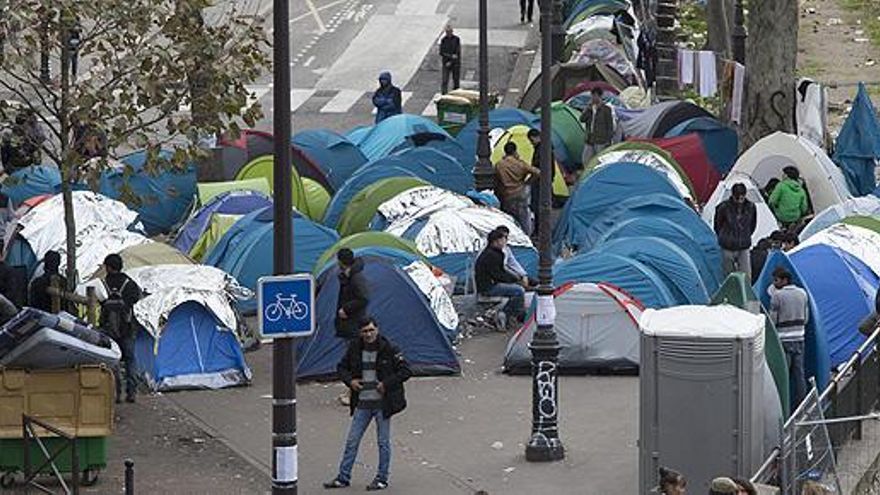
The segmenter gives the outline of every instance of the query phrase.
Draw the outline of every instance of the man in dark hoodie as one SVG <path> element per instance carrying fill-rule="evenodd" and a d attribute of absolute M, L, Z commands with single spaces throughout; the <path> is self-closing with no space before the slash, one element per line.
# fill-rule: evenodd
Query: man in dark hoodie
<path fill-rule="evenodd" d="M 786 177 L 774 187 L 769 199 L 769 204 L 780 223 L 786 228 L 795 224 L 808 213 L 808 201 L 807 194 L 800 180 L 798 169 L 792 166 L 789 166 L 782 169 Z"/>
<path fill-rule="evenodd" d="M 376 107 L 376 114 L 375 123 L 378 123 L 387 118 L 402 113 L 402 99 L 401 90 L 392 84 L 392 77 L 390 72 L 385 71 L 380 74 L 379 79 L 380 86 L 375 92 L 372 98 L 373 105 Z"/>
<path fill-rule="evenodd" d="M 51 285 L 53 277 L 57 278 L 59 288 L 66 289 L 67 281 L 65 277 L 59 273 L 59 268 L 61 260 L 60 254 L 54 250 L 46 251 L 44 258 L 44 274 L 32 281 L 30 286 L 28 303 L 31 307 L 48 312 L 52 312 L 52 299 L 47 290 Z M 67 305 L 62 302 L 62 309 L 67 311 L 73 313 Z"/>
<path fill-rule="evenodd" d="M 347 248 L 338 250 L 337 259 L 340 270 L 339 275 L 339 290 L 337 304 L 337 312 L 335 320 L 336 336 L 350 341 L 358 337 L 358 323 L 365 315 L 368 302 L 368 292 L 366 279 L 363 273 L 364 265 L 363 260 L 355 257 L 353 252 Z"/>
<path fill-rule="evenodd" d="M 714 221 L 714 228 L 723 256 L 723 267 L 725 276 L 735 271 L 743 272 L 747 280 L 751 280 L 751 268 L 750 255 L 751 239 L 757 225 L 757 215 L 755 205 L 746 198 L 746 186 L 741 183 L 735 183 L 731 190 L 731 197 L 720 204 L 716 210 Z"/>

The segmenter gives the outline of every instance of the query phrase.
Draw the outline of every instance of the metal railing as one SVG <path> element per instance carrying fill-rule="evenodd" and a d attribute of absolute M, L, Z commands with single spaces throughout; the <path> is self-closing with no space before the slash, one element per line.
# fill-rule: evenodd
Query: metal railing
<path fill-rule="evenodd" d="M 67 495 L 78 495 L 80 482 L 79 460 L 76 437 L 37 419 L 27 415 L 22 415 L 23 427 L 23 452 L 25 484 L 36 488 L 45 493 L 53 494 L 52 490 L 38 483 L 35 478 L 49 468 L 53 475 Z M 35 426 L 47 431 L 52 434 L 65 440 L 55 451 L 51 452 L 37 433 Z M 70 475 L 71 473 L 70 487 L 65 481 L 63 474 L 57 466 L 55 460 L 70 449 L 71 461 Z M 31 443 L 36 444 L 42 454 L 44 460 L 34 469 L 31 457 Z"/>
<path fill-rule="evenodd" d="M 833 418 L 864 416 L 872 412 L 880 399 L 880 354 L 877 350 L 880 326 L 877 326 L 865 341 L 846 363 L 839 367 L 831 381 L 821 393 L 818 400 L 826 413 L 828 434 L 835 452 L 851 440 L 858 440 L 862 438 L 862 421 L 833 421 Z M 778 484 L 784 464 L 781 447 L 776 447 L 766 459 L 750 480 L 755 483 Z M 782 431 L 789 431 L 804 413 L 808 402 L 806 398 L 798 406 L 785 423 Z"/>

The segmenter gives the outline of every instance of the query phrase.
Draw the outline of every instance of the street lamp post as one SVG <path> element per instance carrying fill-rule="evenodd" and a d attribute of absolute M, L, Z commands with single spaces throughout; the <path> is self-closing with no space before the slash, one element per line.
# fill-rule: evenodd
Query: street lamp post
<path fill-rule="evenodd" d="M 747 33 L 744 25 L 745 23 L 742 0 L 736 0 L 734 18 L 734 25 L 732 34 L 733 42 L 733 52 L 734 60 L 742 64 L 745 64 L 746 52 L 746 43 Z"/>
<path fill-rule="evenodd" d="M 480 0 L 479 7 L 479 79 L 480 109 L 477 151 L 477 162 L 474 168 L 475 189 L 479 191 L 492 189 L 494 185 L 494 169 L 490 160 L 489 128 L 488 75 L 488 53 L 487 0 Z"/>
<path fill-rule="evenodd" d="M 550 16 L 551 0 L 540 0 L 541 17 L 540 24 L 542 40 L 541 45 L 541 86 L 542 90 L 541 107 L 541 122 L 540 167 L 541 171 L 538 232 L 539 236 L 539 284 L 537 290 L 538 300 L 536 318 L 538 327 L 530 344 L 532 355 L 532 423 L 531 436 L 525 451 L 527 461 L 544 462 L 564 459 L 564 448 L 558 434 L 558 377 L 557 368 L 559 345 L 554 329 L 555 309 L 552 280 L 552 258 L 550 238 L 551 195 L 553 159 L 551 144 L 551 43 Z"/>
<path fill-rule="evenodd" d="M 273 114 L 274 134 L 274 193 L 273 197 L 274 209 L 273 272 L 277 275 L 293 274 L 293 228 L 291 220 L 292 204 L 292 180 L 290 146 L 291 122 L 290 86 L 291 82 L 289 24 L 289 0 L 273 0 L 273 86 L 274 108 Z M 295 380 L 296 376 L 295 342 L 293 338 L 275 338 L 273 345 L 272 426 L 272 495 L 296 495 L 298 490 Z"/>

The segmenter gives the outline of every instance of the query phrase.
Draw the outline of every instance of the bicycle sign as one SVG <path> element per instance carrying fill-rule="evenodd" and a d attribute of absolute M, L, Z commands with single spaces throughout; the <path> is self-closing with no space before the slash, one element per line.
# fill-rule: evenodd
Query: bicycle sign
<path fill-rule="evenodd" d="M 258 281 L 257 297 L 258 301 L 258 324 L 260 338 L 291 337 L 302 337 L 312 335 L 315 325 L 315 314 L 314 278 L 309 274 L 295 274 L 297 275 L 274 276 L 261 277 Z"/>

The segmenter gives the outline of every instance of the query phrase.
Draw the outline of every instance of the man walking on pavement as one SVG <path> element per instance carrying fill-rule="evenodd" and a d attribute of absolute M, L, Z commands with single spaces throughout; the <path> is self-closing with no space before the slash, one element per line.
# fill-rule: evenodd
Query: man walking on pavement
<path fill-rule="evenodd" d="M 585 124 L 585 144 L 582 156 L 582 165 L 586 166 L 591 157 L 599 153 L 610 145 L 614 135 L 614 121 L 613 112 L 610 106 L 604 102 L 602 88 L 596 87 L 591 90 L 591 102 L 583 111 L 580 117 L 580 121 Z"/>
<path fill-rule="evenodd" d="M 746 186 L 741 183 L 735 183 L 731 190 L 731 197 L 720 204 L 717 209 L 714 219 L 714 228 L 723 256 L 723 268 L 725 275 L 737 271 L 745 273 L 747 280 L 751 280 L 751 269 L 750 252 L 752 237 L 757 225 L 757 214 L 755 205 L 746 198 Z"/>
<path fill-rule="evenodd" d="M 102 282 L 105 294 L 100 294 L 99 298 L 103 297 L 101 304 L 100 328 L 116 341 L 122 353 L 122 360 L 120 367 L 124 367 L 126 396 L 126 402 L 135 403 L 136 388 L 134 358 L 134 350 L 136 323 L 133 312 L 133 307 L 141 297 L 142 293 L 141 289 L 136 282 L 123 272 L 123 259 L 117 254 L 110 254 L 105 259 L 103 264 L 107 275 Z M 116 379 L 116 403 L 122 402 L 122 379 L 119 366 L 115 371 Z"/>
<path fill-rule="evenodd" d="M 518 155 L 517 146 L 514 142 L 510 141 L 504 145 L 505 156 L 496 166 L 495 170 L 496 180 L 496 195 L 500 201 L 502 210 L 514 217 L 527 236 L 532 232 L 528 196 L 529 192 L 527 186 L 530 180 L 540 176 L 540 170 L 524 162 Z"/>
<path fill-rule="evenodd" d="M 401 90 L 392 84 L 392 77 L 390 72 L 384 71 L 379 76 L 380 87 L 375 91 L 371 101 L 376 108 L 376 114 L 375 123 L 379 123 L 389 117 L 402 113 L 402 99 Z"/>
<path fill-rule="evenodd" d="M 453 90 L 459 89 L 460 85 L 461 51 L 461 45 L 459 37 L 454 34 L 452 25 L 447 25 L 445 29 L 445 35 L 441 40 L 439 54 L 440 52 L 442 67 L 442 79 L 441 92 L 445 95 L 448 91 L 448 86 L 450 75 L 452 76 L 453 84 Z"/>
<path fill-rule="evenodd" d="M 521 23 L 525 23 L 527 19 L 530 24 L 533 18 L 534 0 L 520 0 Z"/>
<path fill-rule="evenodd" d="M 366 278 L 363 272 L 364 266 L 363 260 L 355 257 L 351 249 L 344 248 L 337 251 L 337 259 L 339 267 L 339 289 L 337 301 L 337 311 L 335 319 L 336 337 L 350 342 L 358 338 L 359 322 L 365 316 L 368 302 L 368 292 Z M 349 395 L 347 389 L 338 398 L 343 405 L 349 405 Z"/>
<path fill-rule="evenodd" d="M 369 491 L 382 490 L 388 487 L 391 453 L 391 417 L 405 409 L 406 402 L 403 384 L 412 374 L 406 359 L 395 345 L 379 333 L 379 326 L 374 318 L 368 317 L 361 321 L 360 338 L 351 341 L 345 355 L 337 366 L 337 371 L 341 380 L 352 392 L 350 411 L 352 418 L 337 476 L 322 485 L 327 489 L 348 487 L 351 483 L 352 470 L 362 438 L 371 421 L 376 421 L 379 461 L 376 475 L 372 482 L 365 488 Z"/>
<path fill-rule="evenodd" d="M 776 328 L 784 349 L 789 370 L 790 380 L 793 386 L 793 392 L 791 396 L 793 409 L 802 401 L 806 394 L 806 380 L 804 366 L 805 334 L 805 328 L 809 320 L 808 296 L 805 290 L 793 284 L 791 274 L 782 267 L 777 267 L 773 273 L 773 282 L 767 289 L 770 299 L 770 308 L 769 315 Z"/>

